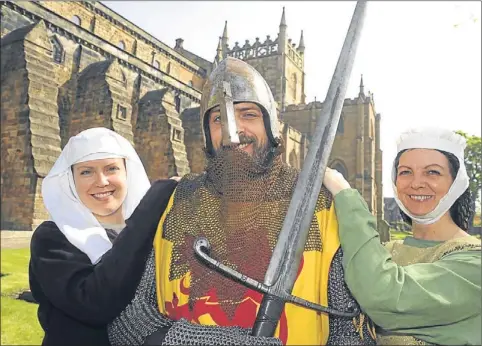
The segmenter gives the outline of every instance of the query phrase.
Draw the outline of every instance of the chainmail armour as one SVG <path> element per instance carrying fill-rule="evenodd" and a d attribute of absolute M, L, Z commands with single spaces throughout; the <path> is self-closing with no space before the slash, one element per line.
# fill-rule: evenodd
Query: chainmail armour
<path fill-rule="evenodd" d="M 212 247 L 210 256 L 248 276 L 262 282 L 265 274 L 288 208 L 297 176 L 297 171 L 281 163 L 281 157 L 277 156 L 268 169 L 243 151 L 236 149 L 225 149 L 209 162 L 206 173 L 197 177 L 193 175 L 185 177 L 177 187 L 173 208 L 166 218 L 163 237 L 174 245 L 170 270 L 170 280 L 179 279 L 189 271 L 191 275 L 190 294 L 190 307 L 194 306 L 196 301 L 205 297 L 209 290 L 213 290 L 224 312 L 231 319 L 239 302 L 244 298 L 248 288 L 227 278 L 212 270 L 200 262 L 193 252 L 194 240 L 201 236 L 208 239 Z M 321 244 L 318 226 L 313 218 L 305 251 L 316 250 L 321 251 Z M 328 208 L 331 201 L 328 194 L 324 193 L 318 208 Z"/>
<path fill-rule="evenodd" d="M 165 220 L 163 237 L 173 243 L 170 279 L 178 279 L 191 272 L 190 307 L 199 299 L 206 295 L 207 291 L 214 288 L 219 302 L 226 314 L 231 317 L 237 305 L 246 294 L 247 288 L 213 271 L 201 263 L 194 255 L 193 241 L 202 235 L 210 241 L 212 247 L 210 255 L 225 264 L 257 280 L 262 282 L 292 195 L 298 174 L 296 170 L 282 163 L 278 151 L 268 168 L 259 164 L 243 151 L 229 149 L 210 161 L 205 174 L 185 176 L 177 187 L 173 207 Z M 159 329 L 169 329 L 162 344 L 213 345 L 257 344 L 272 345 L 281 344 L 276 338 L 257 338 L 249 335 L 249 330 L 235 327 L 204 326 L 192 324 L 183 319 L 175 322 L 159 313 L 156 296 L 154 255 L 151 254 L 134 300 L 126 309 L 109 327 L 109 337 L 113 345 L 129 344 L 134 345 L 143 344 L 147 336 Z M 328 344 L 345 345 L 375 344 L 370 322 L 362 316 L 354 319 L 330 316 L 330 333 Z M 329 274 L 328 289 L 328 306 L 344 311 L 356 304 L 343 279 L 341 247 L 334 257 Z M 304 251 L 321 251 L 322 247 L 317 223 L 314 217 Z M 315 211 L 329 208 L 331 204 L 331 195 L 323 188 Z"/>

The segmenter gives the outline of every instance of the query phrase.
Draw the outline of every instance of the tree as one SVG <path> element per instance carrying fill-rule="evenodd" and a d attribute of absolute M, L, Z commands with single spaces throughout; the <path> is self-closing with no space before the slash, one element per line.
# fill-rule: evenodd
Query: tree
<path fill-rule="evenodd" d="M 455 132 L 467 139 L 467 146 L 465 150 L 465 164 L 467 172 L 469 179 L 469 188 L 471 192 L 472 201 L 472 206 L 475 210 L 476 204 L 480 204 L 481 200 L 482 182 L 482 176 L 481 172 L 482 166 L 482 142 L 481 137 L 468 135 L 468 134 L 462 131 L 457 131 Z M 473 216 L 469 223 L 470 227 L 473 226 Z"/>

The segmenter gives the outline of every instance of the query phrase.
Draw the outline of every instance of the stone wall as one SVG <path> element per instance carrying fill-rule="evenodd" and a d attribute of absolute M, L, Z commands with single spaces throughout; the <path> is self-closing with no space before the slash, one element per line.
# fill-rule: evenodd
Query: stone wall
<path fill-rule="evenodd" d="M 135 134 L 135 142 L 137 151 L 140 157 L 143 162 L 151 181 L 172 176 L 182 176 L 190 172 L 189 165 L 186 154 L 186 148 L 184 144 L 184 131 L 179 114 L 175 108 L 175 95 L 167 89 L 161 90 L 153 90 L 146 92 L 139 102 L 139 114 Z"/>
<path fill-rule="evenodd" d="M 1 43 L 2 65 L 1 117 L 2 149 L 1 195 L 2 201 L 2 229 L 23 230 L 33 229 L 42 221 L 47 218 L 40 193 L 41 183 L 60 153 L 59 121 L 56 102 L 58 90 L 51 60 L 52 46 L 46 32 L 45 23 L 41 21 L 37 24 L 31 24 L 2 37 Z"/>
<path fill-rule="evenodd" d="M 204 140 L 202 134 L 200 118 L 200 107 L 185 109 L 181 114 L 181 118 L 185 130 L 184 135 L 184 142 L 186 146 L 187 158 L 189 162 L 190 171 L 193 173 L 198 173 L 203 172 L 206 164 L 205 155 L 203 150 L 204 144 Z"/>

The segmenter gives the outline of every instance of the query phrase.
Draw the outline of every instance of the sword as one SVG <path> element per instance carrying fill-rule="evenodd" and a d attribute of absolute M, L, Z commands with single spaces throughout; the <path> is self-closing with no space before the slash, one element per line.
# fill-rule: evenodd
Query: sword
<path fill-rule="evenodd" d="M 264 283 L 258 282 L 222 264 L 209 256 L 210 245 L 206 238 L 198 238 L 194 244 L 194 251 L 201 259 L 206 264 L 222 274 L 252 289 L 264 294 L 252 332 L 253 336 L 273 336 L 286 302 L 290 302 L 313 310 L 346 317 L 353 317 L 359 314 L 359 310 L 353 307 L 347 311 L 337 311 L 291 295 L 314 213 L 337 128 L 363 25 L 366 8 L 366 1 L 359 0 L 356 5 L 348 31 L 319 117 L 303 167 L 299 175 L 292 199 L 266 273 Z"/>

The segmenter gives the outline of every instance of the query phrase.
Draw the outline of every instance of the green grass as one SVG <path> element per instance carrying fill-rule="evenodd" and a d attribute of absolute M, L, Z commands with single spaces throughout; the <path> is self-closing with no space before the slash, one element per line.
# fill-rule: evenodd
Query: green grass
<path fill-rule="evenodd" d="M 28 248 L 23 249 L 1 249 L 1 301 L 1 345 L 40 345 L 43 337 L 43 331 L 40 326 L 37 317 L 37 311 L 38 305 L 15 299 L 19 293 L 29 289 L 28 278 L 28 263 L 30 254 Z"/>
<path fill-rule="evenodd" d="M 7 276 L 2 276 L 1 281 L 1 292 L 2 296 L 20 292 L 21 290 L 25 290 L 29 288 L 28 279 L 28 265 L 30 254 L 29 248 L 22 249 L 1 249 L 1 273 Z"/>

